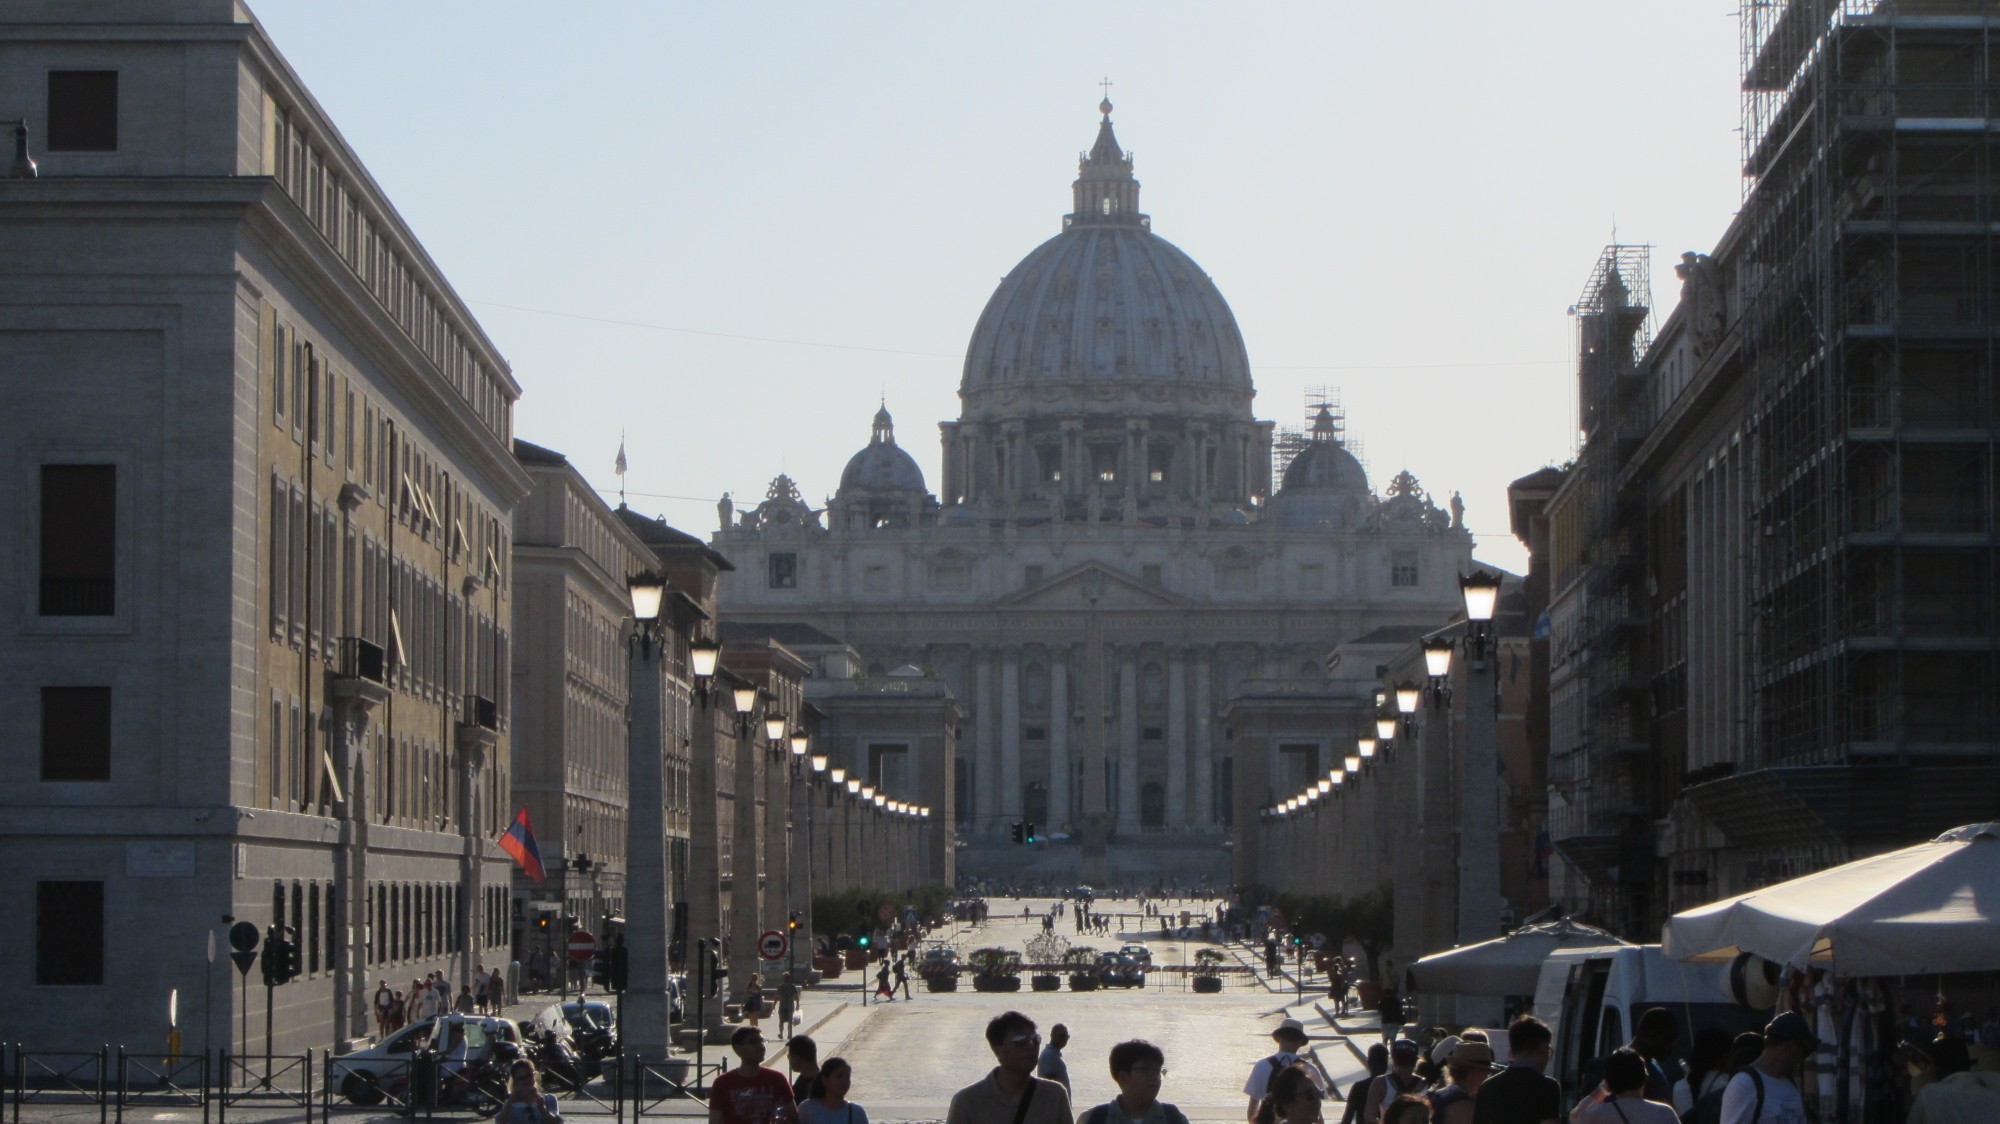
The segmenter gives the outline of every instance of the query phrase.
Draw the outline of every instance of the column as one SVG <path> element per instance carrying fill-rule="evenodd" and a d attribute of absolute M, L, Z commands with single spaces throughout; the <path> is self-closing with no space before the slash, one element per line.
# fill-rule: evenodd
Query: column
<path fill-rule="evenodd" d="M 1048 664 L 1049 683 L 1048 688 L 1049 709 L 1048 724 L 1049 775 L 1048 780 L 1050 829 L 1068 832 L 1071 819 L 1070 784 L 1071 765 L 1068 749 L 1070 714 L 1067 667 L 1069 656 L 1067 649 L 1059 647 L 1050 649 Z"/>
<path fill-rule="evenodd" d="M 1204 827 L 1219 827 L 1221 817 L 1216 815 L 1213 788 L 1214 776 L 1211 684 L 1213 672 L 1213 647 L 1203 646 L 1194 649 L 1193 673 L 1194 677 L 1193 767 L 1195 799 L 1194 823 Z"/>
<path fill-rule="evenodd" d="M 1185 648 L 1174 645 L 1169 647 L 1166 666 L 1168 715 L 1166 773 L 1166 805 L 1165 826 L 1172 830 L 1186 826 L 1187 705 L 1186 690 L 1187 665 Z"/>
<path fill-rule="evenodd" d="M 720 937 L 725 930 L 720 905 L 720 842 L 730 825 L 721 821 L 719 793 L 725 780 L 718 763 L 724 737 L 717 732 L 719 703 L 715 695 L 727 688 L 712 684 L 698 689 L 690 720 L 691 790 L 689 883 L 684 896 L 689 908 L 688 964 L 695 964 L 694 942 Z M 690 986 L 708 985 L 708 998 L 702 1005 L 702 1019 L 708 1027 L 722 1026 L 722 1005 L 711 981 L 701 981 L 690 966 Z"/>
<path fill-rule="evenodd" d="M 627 738 L 629 808 L 626 826 L 625 944 L 628 978 L 621 1036 L 628 1050 L 643 1061 L 664 1060 L 669 1048 L 668 941 L 671 922 L 664 807 L 665 778 L 663 740 L 665 735 L 663 647 L 649 639 L 628 647 L 629 720 Z"/>
<path fill-rule="evenodd" d="M 737 719 L 736 735 L 731 742 L 734 767 L 733 850 L 729 936 L 730 991 L 739 1001 L 748 984 L 749 976 L 762 970 L 756 943 L 763 927 L 760 906 L 760 877 L 763 865 L 759 851 L 758 820 L 762 777 L 760 766 L 761 713 Z"/>
<path fill-rule="evenodd" d="M 979 823 L 973 826 L 980 830 L 995 831 L 1001 817 L 998 721 L 997 706 L 995 700 L 993 659 L 989 649 L 973 649 L 974 706 L 975 727 L 973 753 L 975 764 L 973 803 Z"/>
<path fill-rule="evenodd" d="M 1001 652 L 999 726 L 999 780 L 1001 816 L 1010 822 L 1022 815 L 1021 789 L 1020 702 L 1020 648 L 1010 644 Z"/>
<path fill-rule="evenodd" d="M 1139 825 L 1137 656 L 1137 647 L 1127 645 L 1118 647 L 1119 717 L 1117 827 L 1122 832 L 1137 832 Z"/>

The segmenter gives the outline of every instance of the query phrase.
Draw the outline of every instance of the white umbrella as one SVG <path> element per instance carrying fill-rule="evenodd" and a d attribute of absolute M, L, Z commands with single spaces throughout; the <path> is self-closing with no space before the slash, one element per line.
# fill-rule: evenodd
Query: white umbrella
<path fill-rule="evenodd" d="M 1531 995 L 1535 992 L 1541 968 L 1551 953 L 1563 948 L 1615 946 L 1628 943 L 1600 929 L 1567 919 L 1520 928 L 1506 936 L 1425 956 L 1411 964 L 1407 972 L 1413 985 L 1423 993 L 1477 996 Z"/>
<path fill-rule="evenodd" d="M 1856 861 L 1674 915 L 1663 933 L 1663 955 L 1677 960 L 1725 960 L 1746 952 L 1786 965 L 1829 964 L 1843 977 L 1939 974 L 2000 969 L 2000 822 L 1956 828 L 1927 843 Z"/>

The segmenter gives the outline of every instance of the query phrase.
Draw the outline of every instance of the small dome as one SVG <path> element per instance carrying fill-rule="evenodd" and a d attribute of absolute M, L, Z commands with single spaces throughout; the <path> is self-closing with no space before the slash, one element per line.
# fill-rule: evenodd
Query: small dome
<path fill-rule="evenodd" d="M 1306 491 L 1328 491 L 1364 495 L 1371 494 L 1365 470 L 1357 459 L 1339 443 L 1332 441 L 1314 441 L 1299 452 L 1286 468 L 1282 482 L 1282 494 Z"/>
<path fill-rule="evenodd" d="M 891 416 L 884 406 L 875 416 L 870 443 L 850 459 L 841 476 L 839 491 L 844 498 L 859 493 L 911 492 L 924 495 L 926 486 L 922 471 L 913 458 L 895 443 Z"/>

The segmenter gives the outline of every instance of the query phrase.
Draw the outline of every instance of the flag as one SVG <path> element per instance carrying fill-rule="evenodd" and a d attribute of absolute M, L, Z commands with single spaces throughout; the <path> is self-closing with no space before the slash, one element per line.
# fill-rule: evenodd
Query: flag
<path fill-rule="evenodd" d="M 628 469 L 624 438 L 621 433 L 621 442 L 616 457 L 614 469 L 615 474 L 621 477 L 627 473 Z"/>
<path fill-rule="evenodd" d="M 530 824 L 528 809 L 524 805 L 519 811 L 514 821 L 498 841 L 498 846 L 515 860 L 527 874 L 538 882 L 547 881 L 537 842 Z"/>

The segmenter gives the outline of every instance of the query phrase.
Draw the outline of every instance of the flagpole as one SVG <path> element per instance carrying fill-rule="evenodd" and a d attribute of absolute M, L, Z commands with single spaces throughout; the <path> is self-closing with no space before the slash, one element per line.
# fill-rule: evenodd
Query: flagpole
<path fill-rule="evenodd" d="M 615 463 L 614 470 L 619 479 L 619 498 L 621 507 L 626 506 L 625 478 L 627 471 L 627 461 L 625 449 L 625 431 L 621 429 L 621 440 Z"/>

